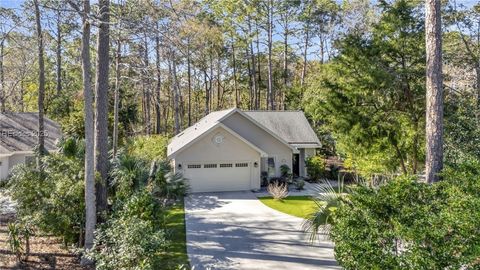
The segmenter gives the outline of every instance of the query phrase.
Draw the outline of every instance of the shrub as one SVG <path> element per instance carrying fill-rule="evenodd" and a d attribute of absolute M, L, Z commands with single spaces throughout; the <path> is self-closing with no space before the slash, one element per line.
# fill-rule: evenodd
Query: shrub
<path fill-rule="evenodd" d="M 113 160 L 113 166 L 111 174 L 112 178 L 111 183 L 115 191 L 115 196 L 117 200 L 124 200 L 131 196 L 134 192 L 139 190 L 147 185 L 148 173 L 148 169 L 147 164 L 144 160 L 131 156 L 124 154 L 120 154 L 117 158 Z"/>
<path fill-rule="evenodd" d="M 75 158 L 68 158 L 60 154 L 53 154 L 43 158 L 43 171 L 40 171 L 35 168 L 24 165 L 17 166 L 13 171 L 8 184 L 8 187 L 13 200 L 17 202 L 17 213 L 20 218 L 30 220 L 32 224 L 44 231 L 62 237 L 66 243 L 77 243 L 84 224 L 84 185 L 83 162 Z"/>
<path fill-rule="evenodd" d="M 130 198 L 116 214 L 102 227 L 97 232 L 94 247 L 87 255 L 90 259 L 95 260 L 96 264 L 96 269 L 103 270 L 126 269 L 137 269 L 142 270 L 153 269 L 162 269 L 163 263 L 162 254 L 169 245 L 165 237 L 165 232 L 162 226 L 162 208 L 158 201 L 152 196 L 150 192 L 144 190 L 138 192 Z"/>
<path fill-rule="evenodd" d="M 16 221 L 18 222 L 13 222 L 8 224 L 8 241 L 10 249 L 16 256 L 17 262 L 21 262 L 27 259 L 29 255 L 30 251 L 30 238 L 33 233 L 32 229 L 28 222 L 22 222 Z"/>
<path fill-rule="evenodd" d="M 285 164 L 284 164 L 280 166 L 280 170 L 282 178 L 283 177 L 288 177 L 289 173 L 290 175 L 290 171 L 291 171 L 289 166 Z"/>
<path fill-rule="evenodd" d="M 166 158 L 167 148 L 168 142 L 168 138 L 163 136 L 157 135 L 150 136 L 139 136 L 134 138 L 130 140 L 127 146 L 127 154 L 136 158 L 142 159 L 148 161 L 148 163 L 155 160 L 161 160 Z"/>
<path fill-rule="evenodd" d="M 301 179 L 299 179 L 294 182 L 294 183 L 297 190 L 303 190 L 305 185 L 305 181 Z"/>
<path fill-rule="evenodd" d="M 411 178 L 397 178 L 378 188 L 362 186 L 353 189 L 351 195 L 341 198 L 338 209 L 334 213 L 334 223 L 329 236 L 335 241 L 335 255 L 338 262 L 346 269 L 478 269 L 480 253 L 480 235 L 478 231 L 480 226 L 480 167 L 478 161 L 453 170 L 445 170 L 444 181 L 431 185 L 418 182 Z"/>
<path fill-rule="evenodd" d="M 325 175 L 326 169 L 326 163 L 324 158 L 320 156 L 311 156 L 313 157 L 308 157 L 305 161 L 305 163 L 309 177 L 311 180 L 318 181 L 321 177 Z"/>
<path fill-rule="evenodd" d="M 267 191 L 271 194 L 274 199 L 278 200 L 282 200 L 288 196 L 288 189 L 286 184 L 278 182 L 274 182 L 270 184 L 269 184 L 267 188 Z"/>

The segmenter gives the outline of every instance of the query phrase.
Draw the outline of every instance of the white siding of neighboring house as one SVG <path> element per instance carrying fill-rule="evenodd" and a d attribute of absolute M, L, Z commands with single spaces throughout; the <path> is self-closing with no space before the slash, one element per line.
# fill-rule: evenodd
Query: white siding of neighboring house
<path fill-rule="evenodd" d="M 25 163 L 27 157 L 34 157 L 33 151 L 32 153 L 16 153 L 10 156 L 6 157 L 0 157 L 0 162 L 2 162 L 2 164 L 0 167 L 0 180 L 6 179 L 11 171 L 16 165 L 23 164 Z"/>
<path fill-rule="evenodd" d="M 15 154 L 11 156 L 10 155 L 9 169 L 12 170 L 14 166 L 18 165 L 19 164 L 24 164 L 27 156 L 31 156 L 34 154 L 28 154 L 23 153 L 19 154 Z"/>
<path fill-rule="evenodd" d="M 9 173 L 9 157 L 0 157 L 0 163 L 1 161 L 0 170 L 0 180 L 6 179 Z"/>
<path fill-rule="evenodd" d="M 238 113 L 235 113 L 222 121 L 222 123 L 265 152 L 270 156 L 275 158 L 276 176 L 280 176 L 280 167 L 283 163 L 292 168 L 292 149 L 287 146 L 283 143 L 264 130 L 253 123 L 248 119 Z M 266 164 L 262 164 L 262 170 L 265 165 Z"/>
<path fill-rule="evenodd" d="M 254 163 L 260 164 L 260 153 L 244 142 L 221 127 L 217 127 L 205 136 L 175 155 L 172 165 L 175 166 L 175 171 L 185 172 L 187 164 L 222 163 L 240 161 L 250 162 L 250 181 L 251 185 L 250 189 L 260 189 L 260 166 L 254 167 Z M 214 143 L 213 138 L 220 133 L 224 138 L 223 143 L 219 144 Z M 229 175 L 220 176 L 215 174 L 215 177 L 222 178 L 228 181 L 233 176 Z M 211 187 L 204 186 L 206 190 L 216 191 L 215 187 Z M 220 171 L 212 170 L 212 173 L 219 173 Z M 178 165 L 182 164 L 182 169 L 179 169 Z M 224 170 L 220 172 L 226 172 Z"/>

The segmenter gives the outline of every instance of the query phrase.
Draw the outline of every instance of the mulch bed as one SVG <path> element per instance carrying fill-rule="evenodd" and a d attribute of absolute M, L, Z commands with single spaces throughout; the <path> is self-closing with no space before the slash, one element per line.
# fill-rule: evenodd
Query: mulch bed
<path fill-rule="evenodd" d="M 15 220 L 15 215 L 10 213 L 8 214 L 0 214 L 0 269 L 3 270 L 17 269 L 28 270 L 32 269 L 39 270 L 55 269 L 62 270 L 90 270 L 90 268 L 80 266 L 78 257 L 69 250 L 64 248 L 62 242 L 58 238 L 47 236 L 38 235 L 31 238 L 31 252 L 27 260 L 21 263 L 18 263 L 14 254 L 10 250 L 8 242 L 8 223 Z"/>

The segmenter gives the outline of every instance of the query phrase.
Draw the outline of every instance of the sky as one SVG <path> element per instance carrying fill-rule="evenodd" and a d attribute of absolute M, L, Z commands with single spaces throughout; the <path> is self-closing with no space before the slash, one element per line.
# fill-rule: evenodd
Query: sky
<path fill-rule="evenodd" d="M 18 8 L 24 2 L 26 2 L 23 0 L 0 0 L 0 7 L 11 8 Z M 457 4 L 463 4 L 467 6 L 472 6 L 480 1 L 478 0 L 457 0 Z M 374 0 L 372 0 L 372 2 L 377 2 Z M 91 2 L 95 2 L 97 1 L 93 1 Z"/>

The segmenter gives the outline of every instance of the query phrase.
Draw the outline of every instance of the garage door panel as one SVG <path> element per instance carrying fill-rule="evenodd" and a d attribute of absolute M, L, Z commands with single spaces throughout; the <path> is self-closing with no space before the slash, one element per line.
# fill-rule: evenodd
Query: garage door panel
<path fill-rule="evenodd" d="M 185 171 L 185 176 L 188 180 L 191 192 L 227 191 L 251 190 L 251 186 L 250 182 L 251 176 L 249 162 L 241 161 L 228 161 L 226 162 L 222 162 L 214 163 L 210 162 L 206 163 L 193 163 L 187 164 L 187 167 Z"/>

